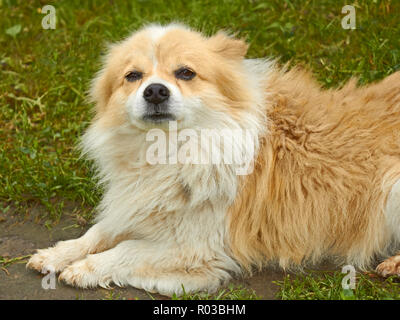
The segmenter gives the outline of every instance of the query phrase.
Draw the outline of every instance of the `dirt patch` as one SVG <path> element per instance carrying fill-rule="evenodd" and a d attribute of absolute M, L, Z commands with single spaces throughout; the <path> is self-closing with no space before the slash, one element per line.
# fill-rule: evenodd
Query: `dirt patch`
<path fill-rule="evenodd" d="M 76 216 L 72 216 L 65 212 L 58 223 L 49 228 L 38 218 L 43 208 L 37 207 L 32 209 L 28 215 L 22 216 L 16 212 L 0 213 L 0 256 L 9 259 L 26 256 L 34 253 L 36 249 L 48 247 L 61 240 L 66 240 L 79 237 L 85 233 L 89 226 L 81 226 Z M 132 287 L 107 290 L 102 288 L 90 290 L 79 289 L 67 286 L 60 282 L 56 281 L 56 289 L 42 289 L 43 275 L 25 268 L 26 259 L 21 259 L 0 270 L 0 299 L 135 299 L 146 300 L 152 297 L 156 299 L 168 299 L 163 296 L 155 294 L 150 295 L 144 291 Z M 284 278 L 284 272 L 267 270 L 248 279 L 238 279 L 231 281 L 235 284 L 254 289 L 257 295 L 263 299 L 274 299 L 279 287 L 272 282 Z"/>

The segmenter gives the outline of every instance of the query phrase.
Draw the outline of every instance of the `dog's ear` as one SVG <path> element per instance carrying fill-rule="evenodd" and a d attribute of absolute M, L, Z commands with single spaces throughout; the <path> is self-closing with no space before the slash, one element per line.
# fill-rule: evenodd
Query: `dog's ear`
<path fill-rule="evenodd" d="M 240 39 L 236 39 L 227 35 L 225 32 L 219 31 L 217 34 L 209 38 L 208 41 L 210 46 L 213 51 L 229 59 L 243 59 L 247 52 L 248 46 L 246 42 Z"/>
<path fill-rule="evenodd" d="M 100 70 L 92 81 L 91 86 L 89 93 L 89 100 L 95 103 L 95 107 L 97 112 L 101 112 L 105 109 L 110 98 L 112 93 L 112 86 L 110 82 L 110 78 L 109 78 L 105 69 Z"/>
<path fill-rule="evenodd" d="M 111 97 L 113 91 L 113 87 L 118 83 L 118 77 L 117 79 L 120 58 L 114 58 L 118 52 L 116 45 L 108 44 L 106 50 L 105 48 L 106 54 L 102 58 L 102 68 L 97 72 L 96 76 L 92 79 L 90 88 L 88 93 L 89 101 L 95 103 L 95 109 L 98 113 L 104 111 Z"/>

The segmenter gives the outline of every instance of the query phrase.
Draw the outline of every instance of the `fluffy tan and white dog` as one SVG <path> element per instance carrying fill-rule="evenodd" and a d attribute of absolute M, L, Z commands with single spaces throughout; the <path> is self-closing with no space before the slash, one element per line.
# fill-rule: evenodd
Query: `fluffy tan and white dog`
<path fill-rule="evenodd" d="M 102 69 L 93 81 L 91 96 L 96 105 L 96 116 L 83 138 L 84 151 L 96 162 L 105 193 L 98 210 L 97 223 L 81 238 L 57 243 L 54 247 L 41 250 L 31 257 L 28 266 L 40 271 L 55 269 L 65 283 L 84 288 L 113 284 L 128 285 L 167 295 L 182 293 L 182 284 L 187 292 L 205 290 L 211 292 L 235 275 L 246 274 L 270 264 L 277 264 L 283 268 L 302 266 L 330 257 L 339 263 L 351 264 L 360 268 L 370 268 L 377 259 L 389 258 L 376 268 L 383 275 L 400 274 L 400 255 L 392 256 L 400 243 L 400 73 L 396 73 L 377 83 L 358 88 L 354 79 L 338 90 L 322 90 L 309 74 L 296 67 L 288 71 L 267 60 L 244 59 L 248 45 L 221 32 L 209 38 L 182 25 L 172 24 L 166 26 L 150 25 L 110 48 Z M 145 157 L 151 144 L 145 136 L 154 128 L 165 130 L 167 136 L 188 129 L 199 130 L 204 129 L 251 130 L 254 140 L 254 170 L 246 175 L 237 175 L 234 164 L 224 163 L 197 164 L 185 163 L 150 164 Z M 245 140 L 234 139 L 232 147 L 239 152 L 246 150 Z M 176 121 L 176 132 L 172 132 L 168 124 Z"/>

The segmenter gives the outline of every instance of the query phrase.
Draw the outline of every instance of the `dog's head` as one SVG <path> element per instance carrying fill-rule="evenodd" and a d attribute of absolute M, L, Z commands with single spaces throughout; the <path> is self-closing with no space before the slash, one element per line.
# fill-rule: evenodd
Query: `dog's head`
<path fill-rule="evenodd" d="M 139 30 L 123 41 L 111 46 L 103 67 L 93 82 L 91 95 L 96 104 L 98 115 L 107 118 L 110 124 L 118 125 L 124 122 L 144 130 L 157 126 L 165 128 L 169 120 L 176 120 L 180 128 L 206 125 L 216 127 L 223 117 L 229 114 L 234 118 L 240 119 L 246 103 L 251 101 L 248 88 L 248 81 L 245 77 L 246 69 L 243 61 L 248 46 L 244 41 L 232 38 L 222 32 L 210 37 L 206 37 L 183 26 L 174 24 L 166 26 L 151 25 Z"/>

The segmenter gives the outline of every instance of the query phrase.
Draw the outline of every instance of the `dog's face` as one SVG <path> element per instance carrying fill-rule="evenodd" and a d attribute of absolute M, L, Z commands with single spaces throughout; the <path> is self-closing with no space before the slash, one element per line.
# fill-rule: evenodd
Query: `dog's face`
<path fill-rule="evenodd" d="M 170 25 L 166 27 L 152 26 L 140 30 L 124 41 L 112 46 L 106 59 L 104 68 L 93 82 L 92 97 L 96 101 L 98 115 L 108 117 L 108 122 L 117 125 L 127 121 L 132 125 L 143 130 L 156 126 L 166 127 L 169 121 L 176 120 L 179 127 L 191 127 L 212 122 L 222 115 L 228 113 L 235 115 L 239 110 L 240 103 L 246 99 L 245 84 L 241 76 L 243 72 L 242 62 L 248 46 L 243 41 L 233 39 L 222 33 L 209 38 L 177 25 Z"/>

